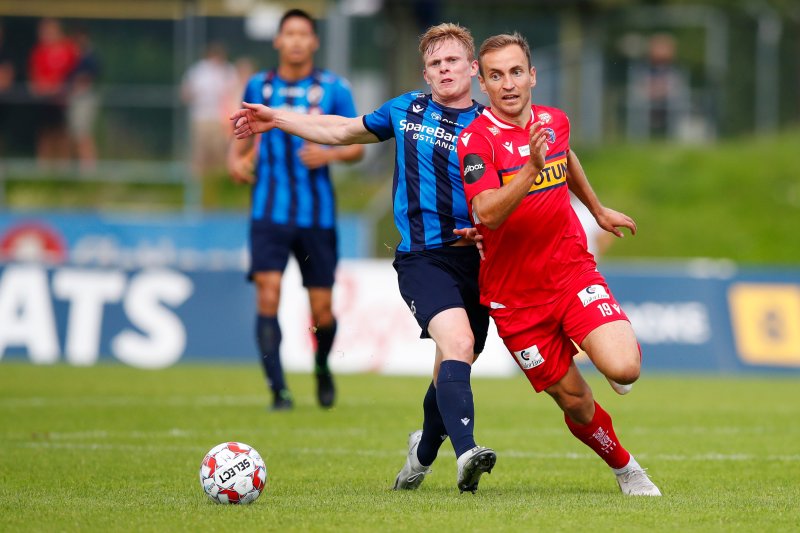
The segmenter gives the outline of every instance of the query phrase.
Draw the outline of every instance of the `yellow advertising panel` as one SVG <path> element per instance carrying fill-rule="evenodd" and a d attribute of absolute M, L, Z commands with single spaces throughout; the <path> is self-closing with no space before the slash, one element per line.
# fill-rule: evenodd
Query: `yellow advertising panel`
<path fill-rule="evenodd" d="M 794 284 L 748 283 L 733 283 L 730 288 L 728 296 L 734 337 L 738 352 L 745 363 L 764 365 L 800 366 L 800 285 Z"/>

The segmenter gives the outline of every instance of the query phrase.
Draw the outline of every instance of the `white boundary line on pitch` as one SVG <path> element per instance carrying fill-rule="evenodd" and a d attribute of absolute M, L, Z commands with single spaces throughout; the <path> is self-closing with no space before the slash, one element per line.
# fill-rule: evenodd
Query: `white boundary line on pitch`
<path fill-rule="evenodd" d="M 39 441 L 30 442 L 6 442 L 5 446 L 40 449 L 77 449 L 97 451 L 141 451 L 145 450 L 164 451 L 184 450 L 189 451 L 204 451 L 205 447 L 194 445 L 180 445 L 168 444 L 148 445 L 92 442 L 86 443 Z M 800 454 L 790 455 L 727 454 L 710 452 L 710 453 L 688 455 L 680 454 L 636 454 L 641 459 L 651 461 L 664 461 L 739 462 L 743 461 L 800 462 Z M 337 448 L 294 448 L 280 449 L 280 453 L 315 455 L 344 455 L 351 456 L 396 457 L 402 454 L 396 451 Z M 549 453 L 514 450 L 498 450 L 498 454 L 504 458 L 517 459 L 596 460 L 596 456 L 588 453 Z"/>

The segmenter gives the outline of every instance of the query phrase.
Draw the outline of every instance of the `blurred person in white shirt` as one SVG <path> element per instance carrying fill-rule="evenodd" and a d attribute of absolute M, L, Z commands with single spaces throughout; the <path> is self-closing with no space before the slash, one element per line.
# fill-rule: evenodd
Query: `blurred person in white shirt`
<path fill-rule="evenodd" d="M 231 133 L 228 117 L 233 110 L 231 96 L 238 86 L 238 77 L 235 67 L 228 61 L 226 51 L 222 44 L 212 41 L 207 47 L 205 56 L 190 67 L 185 74 L 182 83 L 182 98 L 188 106 L 190 126 L 192 170 L 195 178 L 202 180 L 203 188 L 203 207 L 214 207 L 217 201 L 210 177 L 225 175 L 227 148 Z"/>

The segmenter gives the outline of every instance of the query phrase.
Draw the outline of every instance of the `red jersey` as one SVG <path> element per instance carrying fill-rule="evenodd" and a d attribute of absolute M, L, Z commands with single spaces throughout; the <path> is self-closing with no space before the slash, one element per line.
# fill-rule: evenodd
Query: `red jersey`
<path fill-rule="evenodd" d="M 79 48 L 71 41 L 66 39 L 47 44 L 37 44 L 33 49 L 29 58 L 29 78 L 35 93 L 45 95 L 57 93 L 63 90 L 68 77 L 78 63 L 79 57 Z"/>
<path fill-rule="evenodd" d="M 521 308 L 550 303 L 581 273 L 597 269 L 594 258 L 588 251 L 585 233 L 570 203 L 567 184 L 567 156 L 569 152 L 569 119 L 560 109 L 533 105 L 531 122 L 524 128 L 505 122 L 494 115 L 489 107 L 460 134 L 458 152 L 468 205 L 472 220 L 483 238 L 485 260 L 481 262 L 479 285 L 482 304 L 492 308 Z M 510 216 L 494 231 L 477 221 L 471 206 L 472 198 L 485 190 L 496 189 L 513 180 L 516 174 L 529 159 L 529 129 L 535 121 L 541 121 L 548 135 L 546 165 L 535 180 L 529 192 Z"/>

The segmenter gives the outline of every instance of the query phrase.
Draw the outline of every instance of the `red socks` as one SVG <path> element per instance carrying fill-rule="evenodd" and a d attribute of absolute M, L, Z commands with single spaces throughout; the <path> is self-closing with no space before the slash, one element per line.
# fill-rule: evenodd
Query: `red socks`
<path fill-rule="evenodd" d="M 595 451 L 611 468 L 617 469 L 625 467 L 629 463 L 630 453 L 622 447 L 614 431 L 610 415 L 595 401 L 595 413 L 591 422 L 586 425 L 581 425 L 574 422 L 565 414 L 565 422 L 573 435 Z"/>

